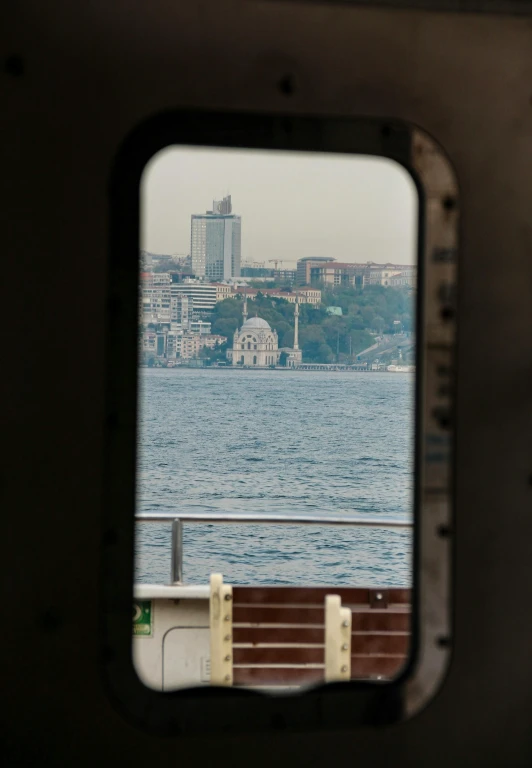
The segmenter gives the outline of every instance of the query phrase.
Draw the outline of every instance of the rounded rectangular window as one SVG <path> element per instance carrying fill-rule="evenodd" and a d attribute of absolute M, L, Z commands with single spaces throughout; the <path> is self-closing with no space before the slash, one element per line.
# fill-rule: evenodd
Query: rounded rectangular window
<path fill-rule="evenodd" d="M 414 470 L 418 194 L 412 177 L 394 160 L 373 157 L 170 146 L 157 154 L 146 166 L 141 185 L 139 423 L 135 590 L 152 605 L 154 642 L 147 644 L 142 633 L 134 634 L 135 665 L 145 685 L 163 690 L 210 683 L 210 579 L 219 572 L 234 591 L 230 639 L 223 644 L 225 673 L 218 682 L 283 691 L 329 679 L 392 679 L 401 673 L 410 652 Z M 353 628 L 343 639 L 338 657 L 327 666 L 327 653 L 341 637 L 341 622 L 327 644 L 327 598 L 337 594 Z M 163 586 L 179 587 L 179 601 L 155 597 Z M 155 311 L 144 301 L 155 294 L 160 300 Z M 156 355 L 148 343 L 154 331 L 158 341 Z M 187 298 L 187 318 L 182 313 L 182 298 Z M 205 589 L 204 600 L 197 599 L 197 587 Z M 143 628 L 146 616 L 134 609 Z"/>
<path fill-rule="evenodd" d="M 439 148 L 420 131 L 370 120 L 347 142 L 345 125 L 317 141 L 305 121 L 285 123 L 272 119 L 272 134 L 262 135 L 259 122 L 250 148 L 241 148 L 237 138 L 216 142 L 216 121 L 195 144 L 189 135 L 163 141 L 145 159 L 137 178 L 139 199 L 135 274 L 129 264 L 111 280 L 119 293 L 136 283 L 134 347 L 137 382 L 128 417 L 133 417 L 135 497 L 129 511 L 134 555 L 131 660 L 140 689 L 156 692 L 159 711 L 172 712 L 172 691 L 224 688 L 229 697 L 241 689 L 278 695 L 314 692 L 326 683 L 377 684 L 378 695 L 399 701 L 397 716 L 417 709 L 444 675 L 450 643 L 448 584 L 451 520 L 450 494 L 452 363 L 455 326 L 454 305 L 457 205 L 455 178 Z M 132 329 L 114 318 L 117 345 Z M 118 242 L 126 222 L 126 204 L 116 229 Z M 123 236 L 131 248 L 135 237 Z"/>

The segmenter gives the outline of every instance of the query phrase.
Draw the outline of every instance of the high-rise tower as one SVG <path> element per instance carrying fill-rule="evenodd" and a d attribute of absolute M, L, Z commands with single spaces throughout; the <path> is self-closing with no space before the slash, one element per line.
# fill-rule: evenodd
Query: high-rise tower
<path fill-rule="evenodd" d="M 217 281 L 240 276 L 241 246 L 241 217 L 231 213 L 232 209 L 231 196 L 227 196 L 221 201 L 213 201 L 213 210 L 202 214 L 193 214 L 191 218 L 191 266 L 194 273 L 199 277 L 205 277 L 212 281 Z"/>

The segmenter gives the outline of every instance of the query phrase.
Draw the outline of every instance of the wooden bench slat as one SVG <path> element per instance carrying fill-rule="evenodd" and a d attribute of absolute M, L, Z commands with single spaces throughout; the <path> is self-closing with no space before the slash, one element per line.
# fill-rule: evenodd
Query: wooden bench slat
<path fill-rule="evenodd" d="M 233 641 L 235 644 L 242 643 L 324 643 L 324 627 L 296 627 L 292 628 L 286 627 L 239 627 L 233 626 Z"/>
<path fill-rule="evenodd" d="M 381 589 L 373 588 L 335 587 L 315 587 L 267 586 L 263 587 L 243 586 L 233 586 L 233 596 L 235 603 L 260 604 L 302 604 L 323 605 L 326 594 L 336 594 L 341 597 L 342 605 L 371 604 L 370 593 L 380 592 L 388 605 L 392 604 L 411 604 L 411 590 L 402 588 L 387 588 Z"/>
<path fill-rule="evenodd" d="M 316 626 L 292 626 L 298 622 L 287 621 L 279 623 L 291 626 L 274 626 L 268 627 L 260 625 L 270 622 L 261 622 L 242 621 L 234 623 L 233 628 L 235 642 L 257 642 L 263 637 L 273 637 L 277 632 L 279 638 L 278 642 L 298 642 L 297 636 L 293 633 L 300 633 L 301 642 L 322 642 L 324 629 L 322 623 L 318 622 Z M 401 632 L 408 633 L 410 629 L 410 616 L 406 614 L 352 614 L 352 628 L 354 632 Z M 263 642 L 271 642 L 264 638 Z"/>
<path fill-rule="evenodd" d="M 411 639 L 410 634 L 396 635 L 378 635 L 364 634 L 362 635 L 352 634 L 351 641 L 351 651 L 353 655 L 358 654 L 369 654 L 373 655 L 388 654 L 401 655 L 406 656 L 409 650 Z"/>
<path fill-rule="evenodd" d="M 239 605 L 235 603 L 233 610 L 233 624 L 245 623 L 252 624 L 306 624 L 323 625 L 325 616 L 324 608 L 318 607 L 296 607 L 289 605 L 282 607 L 274 605 Z M 383 612 L 366 606 L 365 610 L 360 608 L 352 612 L 353 621 L 357 621 L 362 616 L 383 616 L 385 620 L 394 615 L 406 616 L 409 620 L 410 613 L 407 609 L 390 607 Z"/>
<path fill-rule="evenodd" d="M 259 623 L 324 624 L 324 609 L 320 607 L 296 608 L 291 606 L 283 607 L 277 607 L 265 605 L 251 606 L 241 606 L 235 603 L 233 611 L 233 623 Z"/>
<path fill-rule="evenodd" d="M 261 685 L 273 684 L 280 685 L 287 685 L 291 684 L 304 685 L 316 682 L 324 682 L 324 669 L 308 668 L 281 668 L 247 667 L 233 667 L 233 685 L 246 685 L 250 684 Z"/>
<path fill-rule="evenodd" d="M 277 648 L 254 647 L 250 648 L 233 648 L 233 658 L 234 664 L 241 665 L 254 664 L 324 664 L 325 648 Z M 392 658 L 403 660 L 407 657 L 405 653 L 381 652 L 372 654 L 370 650 L 361 652 L 352 652 L 352 664 L 356 664 L 359 657 L 366 658 Z"/>
<path fill-rule="evenodd" d="M 269 643 L 288 643 L 307 644 L 324 643 L 324 627 L 262 627 L 233 627 L 233 644 L 250 643 L 254 644 Z M 407 650 L 410 642 L 410 635 L 407 628 L 398 631 L 390 630 L 371 630 L 361 633 L 355 631 L 351 634 L 353 647 L 367 647 L 367 643 L 372 643 L 374 638 L 383 638 L 383 643 L 388 647 L 397 647 L 404 646 Z M 386 638 L 398 637 L 397 646 L 391 639 L 390 644 L 386 644 Z M 360 646 L 355 645 L 360 642 Z"/>
<path fill-rule="evenodd" d="M 245 666 L 233 666 L 233 680 L 235 685 L 305 685 L 324 681 L 324 668 L 310 667 L 275 667 L 259 666 L 255 667 Z M 351 679 L 366 679 L 381 676 L 385 678 L 392 678 L 399 674 L 405 663 L 405 659 L 401 657 L 377 657 L 353 657 L 351 663 Z"/>
<path fill-rule="evenodd" d="M 375 611 L 364 613 L 352 613 L 352 632 L 382 632 L 386 631 L 403 632 L 410 633 L 411 618 L 409 613 L 391 612 L 384 612 L 380 613 Z"/>
<path fill-rule="evenodd" d="M 324 664 L 324 648 L 258 648 L 233 648 L 233 656 L 234 664 L 274 664 L 278 663 L 291 664 L 305 664 L 309 663 Z"/>

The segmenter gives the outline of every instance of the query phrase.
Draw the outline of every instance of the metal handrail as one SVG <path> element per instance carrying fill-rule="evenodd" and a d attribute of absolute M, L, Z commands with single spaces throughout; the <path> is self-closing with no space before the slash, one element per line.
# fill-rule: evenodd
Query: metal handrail
<path fill-rule="evenodd" d="M 201 523 L 260 524 L 323 525 L 385 528 L 412 528 L 414 522 L 374 518 L 356 517 L 331 517 L 260 514 L 191 513 L 139 512 L 135 514 L 135 520 L 140 523 L 172 523 L 171 580 L 173 584 L 181 584 L 183 577 L 183 522 L 190 522 Z"/>

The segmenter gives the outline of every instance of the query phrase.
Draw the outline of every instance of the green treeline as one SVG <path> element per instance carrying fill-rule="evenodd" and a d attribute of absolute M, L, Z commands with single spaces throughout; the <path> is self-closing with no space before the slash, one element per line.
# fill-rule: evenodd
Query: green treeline
<path fill-rule="evenodd" d="M 299 345 L 303 352 L 303 361 L 325 363 L 348 360 L 374 343 L 375 333 L 393 333 L 399 330 L 409 332 L 413 330 L 414 299 L 410 289 L 373 286 L 362 289 L 350 288 L 322 289 L 322 306 L 316 307 L 306 304 L 300 304 L 299 331 Z M 292 347 L 294 330 L 294 304 L 276 297 L 271 298 L 259 293 L 254 301 L 248 299 L 248 318 L 257 315 L 265 320 L 277 331 L 280 347 Z M 227 337 L 231 346 L 234 331 L 242 324 L 242 298 L 229 298 L 217 304 L 211 318 L 212 332 Z M 325 308 L 330 306 L 342 308 L 342 315 L 329 314 Z M 222 357 L 225 347 L 212 356 Z"/>

